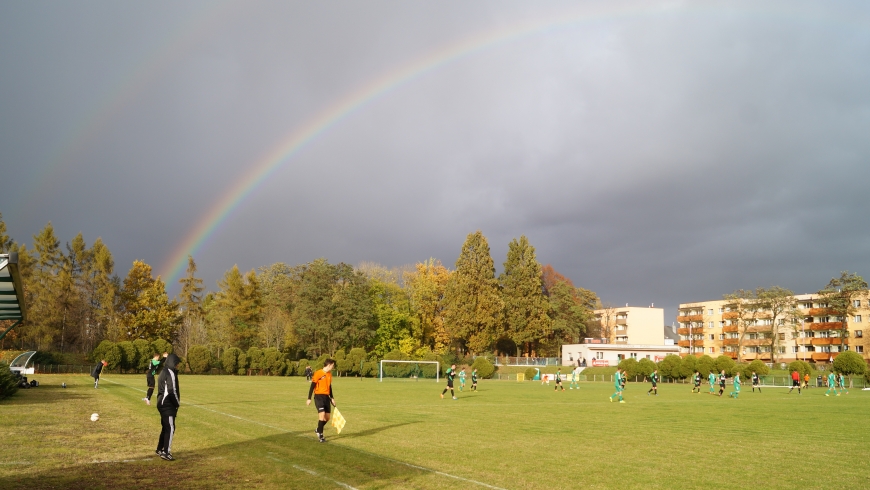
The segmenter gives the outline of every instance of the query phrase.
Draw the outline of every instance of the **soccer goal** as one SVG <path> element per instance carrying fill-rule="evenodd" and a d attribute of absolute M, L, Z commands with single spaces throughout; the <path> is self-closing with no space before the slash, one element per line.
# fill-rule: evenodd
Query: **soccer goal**
<path fill-rule="evenodd" d="M 440 363 L 437 361 L 414 361 L 392 360 L 381 360 L 379 364 L 379 380 L 382 382 L 385 378 L 411 379 L 416 380 L 425 379 L 430 379 L 438 382 L 440 378 Z"/>

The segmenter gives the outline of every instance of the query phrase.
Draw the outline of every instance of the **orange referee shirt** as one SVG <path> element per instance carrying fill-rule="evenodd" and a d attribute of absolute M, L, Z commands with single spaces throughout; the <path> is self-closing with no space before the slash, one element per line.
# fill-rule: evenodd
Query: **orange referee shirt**
<path fill-rule="evenodd" d="M 314 394 L 317 395 L 330 395 L 331 377 L 331 372 L 325 372 L 321 369 L 316 371 L 312 377 L 312 381 L 315 385 Z"/>

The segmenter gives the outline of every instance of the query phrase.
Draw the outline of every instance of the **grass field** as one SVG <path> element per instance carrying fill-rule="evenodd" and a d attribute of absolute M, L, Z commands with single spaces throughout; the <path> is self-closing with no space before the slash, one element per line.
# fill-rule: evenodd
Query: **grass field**
<path fill-rule="evenodd" d="M 777 387 L 753 394 L 746 384 L 739 399 L 692 394 L 688 385 L 661 385 L 659 397 L 647 396 L 648 383 L 628 383 L 625 405 L 606 401 L 613 387 L 605 383 L 583 383 L 580 389 L 559 392 L 535 382 L 482 381 L 479 392 L 457 392 L 458 400 L 438 397 L 444 386 L 433 381 L 383 381 L 335 378 L 336 402 L 349 423 L 340 436 L 328 425 L 326 445 L 315 442 L 316 411 L 305 404 L 309 384 L 297 377 L 180 376 L 182 399 L 173 451 L 176 462 L 163 461 L 153 453 L 161 426 L 156 408 L 144 405 L 144 375 L 106 375 L 97 391 L 88 377 L 76 375 L 39 375 L 40 386 L 0 402 L 0 430 L 5 448 L 0 456 L 0 489 L 83 488 L 296 488 L 301 489 L 470 488 L 530 489 L 535 488 L 870 488 L 868 462 L 870 392 L 857 390 L 839 397 L 824 397 L 824 389 L 809 389 L 802 396 Z M 88 420 L 93 411 L 102 415 L 98 423 Z"/>

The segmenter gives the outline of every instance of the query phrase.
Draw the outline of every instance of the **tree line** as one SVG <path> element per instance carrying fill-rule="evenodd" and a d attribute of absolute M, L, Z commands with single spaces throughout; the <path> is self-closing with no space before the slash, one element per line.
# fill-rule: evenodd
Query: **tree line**
<path fill-rule="evenodd" d="M 575 286 L 571 280 L 537 261 L 534 249 L 525 236 L 511 240 L 502 273 L 497 276 L 487 240 L 480 231 L 468 235 L 452 270 L 431 258 L 408 267 L 390 268 L 367 262 L 354 267 L 321 259 L 293 266 L 280 262 L 243 273 L 234 265 L 217 283 L 217 291 L 206 291 L 191 256 L 178 296 L 169 298 L 164 281 L 144 261 L 136 260 L 123 278 L 116 274 L 113 255 L 99 237 L 89 247 L 80 233 L 62 247 L 50 222 L 33 239 L 32 250 L 10 238 L 0 215 L 0 253 L 18 252 L 29 318 L 5 337 L 0 347 L 91 354 L 104 340 L 118 346 L 166 339 L 183 358 L 206 348 L 215 362 L 233 349 L 246 353 L 253 349 L 281 353 L 283 359 L 313 359 L 361 348 L 370 357 L 383 358 L 392 352 L 415 359 L 452 352 L 456 355 L 476 354 L 558 356 L 562 343 L 578 343 L 597 323 L 592 312 L 600 303 L 595 292 Z"/>

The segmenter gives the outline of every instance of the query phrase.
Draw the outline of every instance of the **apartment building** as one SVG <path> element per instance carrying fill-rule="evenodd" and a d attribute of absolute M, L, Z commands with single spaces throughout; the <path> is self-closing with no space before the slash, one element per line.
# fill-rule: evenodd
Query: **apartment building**
<path fill-rule="evenodd" d="M 601 337 L 607 339 L 609 344 L 664 345 L 664 312 L 663 308 L 645 307 L 631 307 L 627 305 L 623 307 L 611 307 L 595 310 L 594 313 L 601 324 Z"/>
<path fill-rule="evenodd" d="M 818 363 L 830 363 L 839 352 L 849 350 L 859 353 L 868 361 L 868 344 L 863 334 L 866 322 L 870 321 L 870 297 L 866 294 L 852 301 L 856 311 L 847 320 L 847 329 L 845 337 L 841 337 L 843 318 L 835 317 L 833 312 L 818 294 L 794 295 L 797 307 L 794 311 L 782 313 L 775 318 L 770 310 L 742 311 L 737 304 L 724 300 L 717 300 L 680 304 L 677 317 L 680 353 L 683 357 L 690 354 L 698 356 L 707 355 L 714 357 L 724 354 L 736 359 L 740 357 L 746 362 L 758 359 L 767 362 L 788 362 L 797 359 Z"/>

